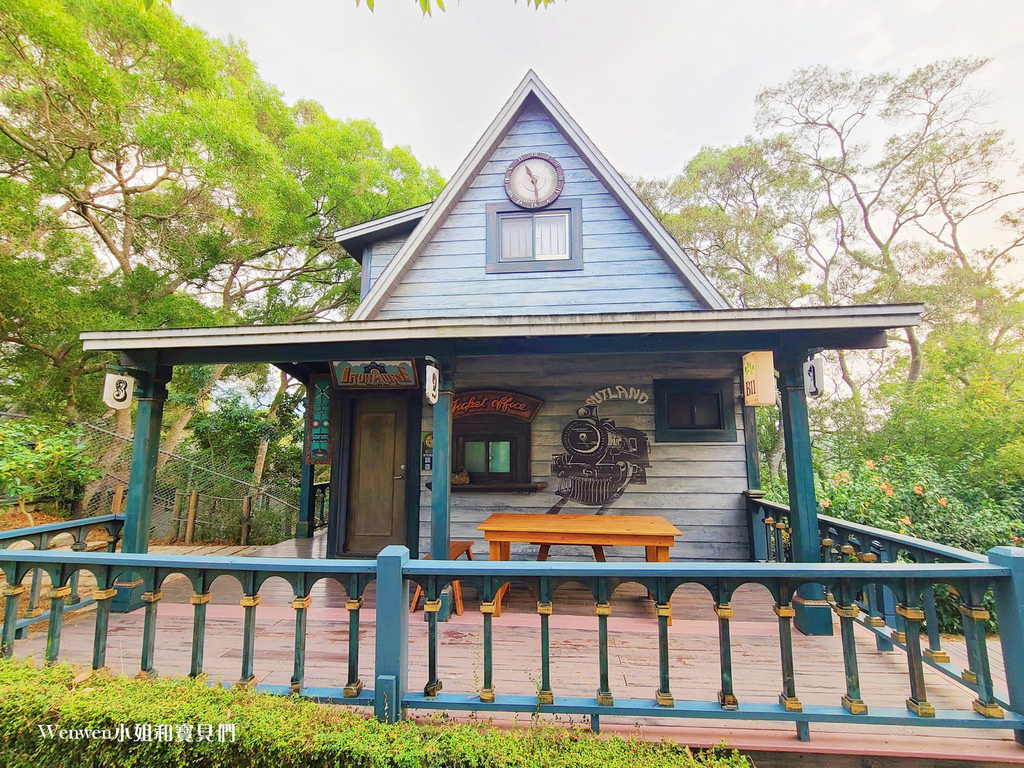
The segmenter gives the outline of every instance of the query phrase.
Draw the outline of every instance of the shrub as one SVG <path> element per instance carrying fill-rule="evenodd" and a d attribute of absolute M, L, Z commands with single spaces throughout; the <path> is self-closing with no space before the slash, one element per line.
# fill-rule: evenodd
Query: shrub
<path fill-rule="evenodd" d="M 85 446 L 76 430 L 68 428 L 49 428 L 31 421 L 0 422 L 0 496 L 18 499 L 22 503 L 45 497 L 57 499 L 58 508 L 63 509 L 68 501 L 77 497 L 87 483 L 101 476 L 101 472 L 93 466 L 93 459 L 87 455 Z"/>
<path fill-rule="evenodd" d="M 202 678 L 141 680 L 97 675 L 83 681 L 68 664 L 38 668 L 25 661 L 0 661 L 0 730 L 3 764 L 9 768 L 63 767 L 90 768 L 125 766 L 172 768 L 301 768 L 326 766 L 510 768 L 516 766 L 628 768 L 694 767 L 735 768 L 751 765 L 743 755 L 721 749 L 698 753 L 670 742 L 652 743 L 637 739 L 600 739 L 581 729 L 541 725 L 507 732 L 484 724 L 457 724 L 435 719 L 423 724 L 407 721 L 389 726 L 342 707 L 329 707 L 296 697 L 280 697 L 237 688 L 208 687 Z M 236 741 L 160 741 L 136 741 L 135 724 L 235 724 Z M 43 730 L 52 725 L 54 731 L 90 728 L 115 730 L 123 723 L 131 736 L 123 740 L 64 740 L 44 737 Z"/>

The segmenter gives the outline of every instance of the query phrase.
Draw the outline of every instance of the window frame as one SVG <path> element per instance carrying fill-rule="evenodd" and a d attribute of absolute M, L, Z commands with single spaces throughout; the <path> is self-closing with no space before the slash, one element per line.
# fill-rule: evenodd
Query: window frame
<path fill-rule="evenodd" d="M 510 473 L 470 473 L 470 483 L 479 486 L 498 484 L 521 484 L 531 482 L 530 470 L 531 450 L 531 423 L 510 417 L 497 415 L 463 416 L 452 421 L 452 441 L 453 445 L 451 472 L 456 473 L 465 470 L 465 443 L 470 442 L 510 442 Z"/>
<path fill-rule="evenodd" d="M 735 411 L 736 403 L 734 379 L 653 379 L 654 395 L 655 437 L 657 442 L 737 442 L 737 435 Z M 717 395 L 719 407 L 719 428 L 713 429 L 691 428 L 674 428 L 669 425 L 669 415 L 668 398 L 674 395 Z"/>
<path fill-rule="evenodd" d="M 570 198 L 560 197 L 548 206 L 538 209 L 529 209 L 523 208 L 509 201 L 486 204 L 486 259 L 485 268 L 487 273 L 545 272 L 558 271 L 577 271 L 583 269 L 582 237 L 581 228 L 582 198 Z M 568 240 L 569 259 L 525 259 L 501 261 L 501 233 L 500 220 L 504 215 L 528 216 L 533 217 L 550 213 L 568 213 Z"/>

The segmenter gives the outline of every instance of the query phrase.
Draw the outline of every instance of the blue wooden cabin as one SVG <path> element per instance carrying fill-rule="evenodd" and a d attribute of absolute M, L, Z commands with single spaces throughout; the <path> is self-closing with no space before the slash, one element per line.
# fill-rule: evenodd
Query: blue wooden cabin
<path fill-rule="evenodd" d="M 404 544 L 416 556 L 448 557 L 448 540 L 481 540 L 477 526 L 493 512 L 661 515 L 681 531 L 671 560 L 750 561 L 753 545 L 745 498 L 759 488 L 753 408 L 743 405 L 741 358 L 750 351 L 772 351 L 778 372 L 786 431 L 795 559 L 816 562 L 819 552 L 803 374 L 804 361 L 821 349 L 883 348 L 888 329 L 920 323 L 919 305 L 733 309 L 676 243 L 535 74 L 528 73 L 435 202 L 337 232 L 337 239 L 362 265 L 362 300 L 349 321 L 295 325 L 84 333 L 85 348 L 121 351 L 124 365 L 140 371 L 140 399 L 124 549 L 145 552 L 162 400 L 174 366 L 222 362 L 271 362 L 306 383 L 310 396 L 304 485 L 308 502 L 298 535 L 313 535 L 308 501 L 315 463 L 331 465 L 326 553 L 330 557 L 372 556 L 389 544 Z M 526 542 L 512 547 L 512 559 L 534 559 L 536 548 Z M 438 370 L 437 403 L 426 400 L 423 388 Z M 591 556 L 588 548 L 555 548 L 558 556 Z M 611 559 L 638 558 L 641 551 L 610 549 Z"/>

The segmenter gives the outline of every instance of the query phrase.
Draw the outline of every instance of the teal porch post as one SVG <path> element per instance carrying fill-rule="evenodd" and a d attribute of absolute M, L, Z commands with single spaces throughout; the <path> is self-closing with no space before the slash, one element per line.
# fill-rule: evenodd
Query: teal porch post
<path fill-rule="evenodd" d="M 1024 548 L 1014 547 L 996 547 L 988 551 L 989 560 L 992 564 L 1011 569 L 1011 578 L 998 580 L 994 586 L 994 592 L 1002 652 L 1005 665 L 1006 682 L 1010 707 L 1015 714 L 1024 715 L 1024 666 L 1018 661 L 1024 654 Z M 1013 735 L 1018 744 L 1024 745 L 1024 729 L 1016 729 Z"/>
<path fill-rule="evenodd" d="M 132 456 L 122 537 L 122 553 L 147 553 L 153 497 L 155 490 L 157 464 L 163 408 L 167 395 L 166 383 L 171 379 L 171 367 L 157 365 L 155 355 L 149 354 L 145 359 L 128 361 L 128 365 L 135 364 L 137 380 L 136 391 L 137 407 Z M 130 579 L 123 575 L 115 585 L 117 593 L 112 602 L 113 612 L 127 612 L 142 606 L 143 584 L 137 576 Z"/>
<path fill-rule="evenodd" d="M 406 694 L 408 683 L 408 646 L 410 590 L 409 581 L 404 578 L 403 569 L 409 559 L 409 549 L 399 545 L 388 545 L 378 554 L 376 562 L 376 617 L 374 705 L 375 717 L 387 723 L 394 723 L 402 718 L 402 700 Z"/>
<path fill-rule="evenodd" d="M 316 499 L 313 487 L 315 465 L 307 463 L 303 459 L 300 476 L 300 489 L 299 516 L 295 533 L 296 538 L 310 538 L 314 535 Z"/>
<path fill-rule="evenodd" d="M 444 364 L 441 374 L 438 401 L 433 407 L 433 459 L 431 483 L 431 523 L 430 556 L 433 561 L 449 560 L 450 548 L 451 441 L 452 423 L 453 383 L 450 368 Z M 451 613 L 451 588 L 447 587 L 440 593 L 441 605 L 437 618 L 441 621 L 447 621 Z"/>
<path fill-rule="evenodd" d="M 779 376 L 789 497 L 792 559 L 796 562 L 811 563 L 820 562 L 820 541 L 818 528 L 807 405 L 803 382 L 803 364 L 808 357 L 806 348 L 788 348 L 783 350 L 776 363 Z M 796 627 L 807 635 L 832 635 L 833 631 L 830 607 L 825 600 L 823 587 L 817 585 L 810 585 L 801 589 L 793 600 Z"/>

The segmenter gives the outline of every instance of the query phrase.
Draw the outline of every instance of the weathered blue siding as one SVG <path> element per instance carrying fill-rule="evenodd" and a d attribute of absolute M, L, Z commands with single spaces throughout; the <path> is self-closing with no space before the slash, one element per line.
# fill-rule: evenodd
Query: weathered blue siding
<path fill-rule="evenodd" d="M 524 112 L 410 268 L 381 309 L 378 318 L 483 316 L 692 310 L 704 307 L 585 163 L 541 109 Z M 527 151 L 541 151 L 558 159 L 566 173 L 562 197 L 582 198 L 582 236 L 584 268 L 580 271 L 489 274 L 485 272 L 486 225 L 485 204 L 507 200 L 502 181 L 509 162 Z M 370 280 L 375 280 L 395 250 L 390 250 L 398 240 L 375 244 Z"/>
<path fill-rule="evenodd" d="M 362 267 L 363 273 L 368 275 L 368 280 L 363 280 L 361 298 L 367 293 L 405 241 L 408 235 L 403 235 L 398 237 L 379 240 L 365 249 Z"/>
<path fill-rule="evenodd" d="M 493 512 L 546 513 L 558 500 L 558 478 L 552 475 L 552 456 L 565 452 L 561 439 L 563 427 L 594 392 L 618 385 L 639 389 L 652 397 L 654 379 L 733 379 L 737 438 L 734 442 L 660 442 L 655 439 L 653 397 L 643 404 L 615 400 L 599 406 L 601 417 L 614 419 L 618 426 L 642 429 L 652 442 L 646 485 L 630 485 L 622 496 L 607 509 L 607 515 L 660 515 L 683 531 L 670 553 L 672 560 L 743 560 L 748 557 L 748 535 L 743 492 L 747 487 L 746 455 L 743 429 L 740 360 L 736 354 L 715 353 L 663 355 L 640 353 L 631 355 L 583 354 L 567 358 L 555 355 L 533 355 L 457 358 L 455 382 L 456 391 L 496 388 L 522 392 L 544 401 L 531 427 L 531 481 L 548 485 L 536 492 L 453 492 L 451 496 L 451 539 L 476 541 L 476 557 L 484 557 L 489 548 L 477 526 Z M 429 551 L 431 509 L 430 472 L 421 474 L 420 527 L 420 552 Z M 636 547 L 606 547 L 609 559 L 644 559 L 644 551 Z M 559 558 L 574 556 L 592 560 L 590 548 L 563 546 L 551 554 Z M 536 559 L 537 546 L 526 544 L 512 544 L 512 559 Z M 561 510 L 565 514 L 593 514 L 597 509 L 570 502 Z M 421 430 L 432 432 L 432 409 L 425 403 Z"/>

